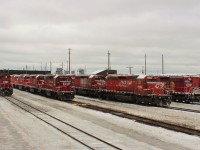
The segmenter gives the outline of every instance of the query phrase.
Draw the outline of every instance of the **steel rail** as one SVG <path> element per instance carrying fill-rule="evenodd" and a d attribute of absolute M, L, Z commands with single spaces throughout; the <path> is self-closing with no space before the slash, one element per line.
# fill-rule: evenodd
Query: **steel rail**
<path fill-rule="evenodd" d="M 146 124 L 153 126 L 162 127 L 171 130 L 188 134 L 193 135 L 200 136 L 200 130 L 194 129 L 186 126 L 182 126 L 167 122 L 159 121 L 154 119 L 143 117 L 136 115 L 130 114 L 126 112 L 122 111 L 115 110 L 110 108 L 106 108 L 94 105 L 88 103 L 73 101 L 69 103 L 75 104 L 82 107 L 91 109 L 99 111 L 106 113 L 110 113 L 110 114 L 124 118 L 125 118 L 129 119 L 134 120 L 141 123 Z"/>
<path fill-rule="evenodd" d="M 196 113 L 200 113 L 200 110 L 192 109 L 185 108 L 179 107 L 175 107 L 169 106 L 171 107 L 166 107 L 166 109 L 169 109 L 182 111 Z"/>
<path fill-rule="evenodd" d="M 158 107 L 162 109 L 162 108 L 167 109 L 176 110 L 188 112 L 196 113 L 200 113 L 200 110 L 186 108 L 180 107 L 176 107 L 171 106 L 167 107 Z M 76 96 L 77 98 L 81 98 L 84 97 L 82 98 L 89 100 L 94 99 L 96 98 L 90 98 L 86 97 L 82 96 Z M 118 103 L 121 103 L 119 100 Z M 98 100 L 100 99 L 95 99 Z M 72 103 L 74 102 L 73 100 Z M 101 103 L 103 103 L 102 101 Z M 151 107 L 153 107 L 152 105 Z"/>
<path fill-rule="evenodd" d="M 30 105 L 20 100 L 13 97 L 3 97 L 14 104 L 20 108 L 24 110 L 37 118 L 42 121 L 46 123 L 59 131 L 75 140 L 85 146 L 89 148 L 90 149 L 94 150 L 95 148 L 92 147 L 85 143 L 84 143 L 71 135 L 68 133 L 67 133 L 61 129 L 60 129 L 51 123 L 50 123 L 47 121 L 43 119 L 37 115 L 33 113 L 29 110 L 28 111 L 27 107 L 25 108 L 19 104 L 18 104 L 14 102 L 10 98 L 14 99 L 14 100 L 19 102 L 33 109 L 38 111 L 39 112 L 48 116 L 62 123 L 75 129 L 80 132 L 85 134 L 86 135 L 91 137 L 103 143 L 108 145 L 113 148 L 118 150 L 122 150 L 122 149 L 114 145 L 99 138 L 76 127 L 66 122 L 51 115 L 45 112 L 41 111 L 41 110 Z"/>

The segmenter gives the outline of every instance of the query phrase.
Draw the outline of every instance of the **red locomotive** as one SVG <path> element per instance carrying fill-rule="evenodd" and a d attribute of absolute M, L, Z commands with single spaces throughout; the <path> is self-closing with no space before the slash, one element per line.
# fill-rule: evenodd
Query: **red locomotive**
<path fill-rule="evenodd" d="M 75 78 L 75 85 L 76 93 L 80 94 L 81 95 L 87 95 L 88 97 L 87 93 L 88 95 L 88 77 L 90 76 L 86 75 L 76 75 Z"/>
<path fill-rule="evenodd" d="M 13 89 L 11 83 L 10 75 L 9 74 L 1 73 L 0 76 L 0 95 L 3 96 L 11 96 L 13 93 Z"/>
<path fill-rule="evenodd" d="M 17 88 L 15 87 L 19 82 L 19 76 L 21 75 L 12 75 L 10 76 L 11 78 L 11 83 L 14 88 Z"/>
<path fill-rule="evenodd" d="M 74 93 L 75 95 L 74 88 L 74 75 L 21 75 L 19 76 L 12 76 L 12 82 L 13 86 L 22 90 L 26 90 L 34 93 L 38 93 L 42 95 L 56 98 L 62 100 L 70 100 L 74 98 Z"/>
<path fill-rule="evenodd" d="M 168 94 L 166 94 L 164 89 L 166 85 L 162 82 L 156 81 L 148 81 L 148 76 L 144 75 L 128 75 L 110 74 L 105 77 L 100 75 L 92 75 L 88 77 L 84 76 L 76 76 L 75 82 L 81 84 L 75 84 L 76 92 L 78 94 L 80 94 L 93 97 L 97 97 L 105 99 L 117 100 L 124 101 L 130 101 L 136 103 L 141 103 L 154 105 L 159 106 L 169 106 L 171 102 L 171 96 Z"/>
<path fill-rule="evenodd" d="M 39 92 L 47 96 L 51 96 L 57 98 L 61 100 L 70 100 L 74 98 L 74 93 L 75 95 L 74 88 L 74 75 L 57 75 L 53 76 L 51 75 L 47 75 L 44 77 L 44 81 L 43 83 L 39 89 Z"/>
<path fill-rule="evenodd" d="M 172 100 L 174 101 L 185 102 L 191 103 L 200 101 L 200 76 L 182 75 L 129 75 L 111 74 L 106 75 L 43 75 L 11 75 L 11 81 L 14 87 L 47 96 L 57 98 L 61 100 L 74 99 L 75 89 L 77 94 L 91 97 L 95 97 L 105 99 L 125 101 L 130 101 L 134 103 L 145 104 L 149 104 L 159 106 L 169 106 Z M 1 77 L 2 79 L 7 77 Z M 12 93 L 12 90 L 9 91 Z"/>
<path fill-rule="evenodd" d="M 26 90 L 27 84 L 28 84 L 30 75 L 24 74 L 22 75 L 20 75 L 18 79 L 18 84 L 17 85 L 20 90 Z"/>
<path fill-rule="evenodd" d="M 167 88 L 171 90 L 165 90 L 172 95 L 172 100 L 175 101 L 191 103 L 195 102 L 199 102 L 200 100 L 200 78 L 199 76 L 183 75 L 161 75 L 163 76 L 159 76 L 158 79 L 159 81 L 164 83 L 169 87 Z"/>

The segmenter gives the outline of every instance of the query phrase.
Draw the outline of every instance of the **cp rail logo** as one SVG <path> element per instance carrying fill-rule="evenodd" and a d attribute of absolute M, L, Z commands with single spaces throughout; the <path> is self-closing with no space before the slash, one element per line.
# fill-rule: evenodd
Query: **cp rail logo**
<path fill-rule="evenodd" d="M 186 87 L 191 87 L 192 85 L 192 83 L 186 83 Z"/>
<path fill-rule="evenodd" d="M 164 83 L 156 83 L 155 88 L 158 89 L 162 89 L 164 87 Z"/>

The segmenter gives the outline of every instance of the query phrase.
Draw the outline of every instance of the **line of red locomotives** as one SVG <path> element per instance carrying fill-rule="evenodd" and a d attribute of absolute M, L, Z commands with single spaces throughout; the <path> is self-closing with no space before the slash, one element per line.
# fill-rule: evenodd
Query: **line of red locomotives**
<path fill-rule="evenodd" d="M 75 93 L 78 95 L 82 95 L 90 97 L 96 97 L 102 99 L 106 99 L 116 101 L 127 101 L 140 104 L 161 106 L 169 106 L 172 100 L 174 101 L 189 102 L 187 103 L 199 102 L 200 98 L 200 76 L 178 75 L 128 75 L 114 74 L 110 74 L 105 76 L 101 75 L 11 75 L 11 82 L 14 87 L 20 89 L 25 90 L 47 96 L 56 98 L 62 100 L 70 100 L 74 98 Z"/>
<path fill-rule="evenodd" d="M 75 75 L 31 75 L 24 74 L 20 75 L 11 75 L 11 83 L 13 87 L 18 89 L 28 91 L 34 93 L 38 93 L 38 94 L 46 96 L 55 98 L 61 100 L 70 100 L 74 98 L 75 92 L 74 85 Z"/>
<path fill-rule="evenodd" d="M 92 97 L 98 97 L 104 99 L 116 100 L 123 101 L 129 101 L 135 103 L 148 105 L 165 106 L 169 106 L 172 100 L 174 101 L 185 102 L 191 103 L 200 101 L 200 76 L 178 75 L 130 75 L 110 74 L 105 77 L 100 75 L 80 76 L 76 76 L 75 83 L 76 94 L 81 95 Z"/>

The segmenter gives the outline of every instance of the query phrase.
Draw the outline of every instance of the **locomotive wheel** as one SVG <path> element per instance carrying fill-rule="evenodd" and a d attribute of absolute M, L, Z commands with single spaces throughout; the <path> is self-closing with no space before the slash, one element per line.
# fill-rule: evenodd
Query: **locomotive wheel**
<path fill-rule="evenodd" d="M 167 102 L 166 105 L 166 107 L 169 107 L 170 105 L 171 104 Z"/>
<path fill-rule="evenodd" d="M 164 102 L 164 107 L 169 107 L 170 106 L 170 102 L 166 100 L 165 104 Z"/>
<path fill-rule="evenodd" d="M 107 99 L 107 94 L 105 93 L 102 94 L 102 99 Z"/>
<path fill-rule="evenodd" d="M 145 105 L 149 105 L 149 101 L 147 97 L 145 98 L 143 98 L 144 104 Z"/>
<path fill-rule="evenodd" d="M 0 95 L 3 96 L 5 96 L 5 92 L 2 90 L 1 92 L 0 90 Z"/>
<path fill-rule="evenodd" d="M 141 98 L 140 97 L 136 97 L 136 102 L 135 100 L 136 104 L 140 104 L 141 102 Z"/>
<path fill-rule="evenodd" d="M 194 99 L 190 98 L 189 97 L 188 102 L 189 104 L 193 104 L 194 103 Z"/>
<path fill-rule="evenodd" d="M 159 107 L 163 107 L 163 103 L 162 100 L 158 100 L 157 103 L 158 108 Z"/>
<path fill-rule="evenodd" d="M 55 93 L 52 92 L 51 97 L 55 99 L 56 97 Z"/>

